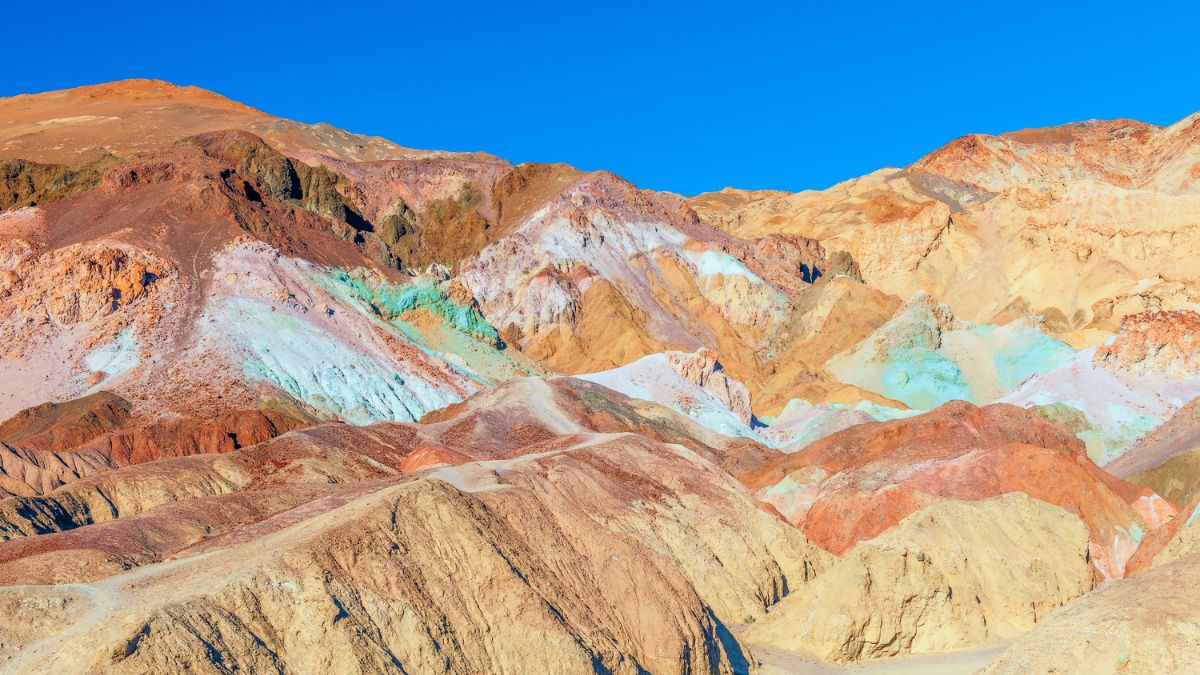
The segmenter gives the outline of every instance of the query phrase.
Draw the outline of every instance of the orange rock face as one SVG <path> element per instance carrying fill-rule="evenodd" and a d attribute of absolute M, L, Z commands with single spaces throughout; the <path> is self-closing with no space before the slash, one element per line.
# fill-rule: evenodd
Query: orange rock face
<path fill-rule="evenodd" d="M 82 398 L 59 404 L 48 403 L 24 410 L 0 424 L 0 441 L 42 451 L 64 450 L 76 447 L 107 433 L 121 429 L 129 423 L 131 411 L 128 401 L 108 392 L 99 392 Z"/>
<path fill-rule="evenodd" d="M 66 90 L 0 99 L 0 117 L 11 122 L 0 133 L 0 156 L 19 157 L 47 163 L 68 164 L 106 149 L 122 157 L 154 149 L 195 134 L 231 129 L 242 129 L 270 139 L 273 145 L 290 153 L 316 152 L 330 157 L 361 161 L 447 155 L 451 154 L 406 149 L 382 138 L 355 135 L 327 125 L 308 125 L 281 119 L 198 87 L 180 87 L 164 81 L 133 79 Z"/>
<path fill-rule="evenodd" d="M 1200 312 L 1176 310 L 1172 311 L 1153 311 L 1130 316 L 1123 320 L 1120 335 L 1110 344 L 1101 345 L 1096 351 L 1094 361 L 1098 366 L 1133 375 L 1148 375 L 1178 379 L 1200 378 Z"/>

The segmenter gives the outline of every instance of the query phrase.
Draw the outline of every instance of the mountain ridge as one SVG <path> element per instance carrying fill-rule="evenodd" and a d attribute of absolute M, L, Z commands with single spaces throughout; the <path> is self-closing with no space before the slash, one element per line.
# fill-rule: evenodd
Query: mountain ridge
<path fill-rule="evenodd" d="M 1155 624 L 1130 594 L 1164 598 L 1165 621 L 1188 614 L 1162 576 L 1196 567 L 1193 420 L 1200 386 L 1200 167 L 1200 115 L 1163 128 L 1120 119 L 959 138 L 902 169 L 881 169 L 822 191 L 723 191 L 689 197 L 641 188 L 609 171 L 507 161 L 488 154 L 413 150 L 383 139 L 281 119 L 197 88 L 137 80 L 0 100 L 0 543 L 0 670 L 17 672 L 334 671 L 754 673 L 780 652 L 817 668 L 1017 642 L 993 664 L 1006 673 L 1025 663 L 1065 664 L 1090 625 L 1112 626 L 1127 641 Z M 1146 673 L 1172 659 L 1143 650 L 1123 668 Z M 1137 605 L 1137 617 L 1115 623 L 1104 616 Z"/>

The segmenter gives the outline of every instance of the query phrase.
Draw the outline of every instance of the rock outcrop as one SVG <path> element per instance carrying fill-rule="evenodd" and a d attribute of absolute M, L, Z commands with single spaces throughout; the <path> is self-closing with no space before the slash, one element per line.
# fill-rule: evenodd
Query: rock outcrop
<path fill-rule="evenodd" d="M 1146 377 L 1173 380 L 1200 379 L 1200 313 L 1177 310 L 1168 312 L 1158 311 L 1129 316 L 1123 321 L 1120 333 L 1112 342 L 1098 347 L 1093 358 L 1097 366 L 1135 377 Z"/>
<path fill-rule="evenodd" d="M 812 583 L 786 598 L 746 632 L 747 641 L 767 644 L 841 662 L 917 653 L 952 651 L 1025 634 L 1057 608 L 1092 589 L 1092 572 L 1088 562 L 1088 532 L 1078 518 L 1064 510 L 1015 492 L 977 502 L 941 502 L 908 516 L 887 533 L 861 543 Z"/>
<path fill-rule="evenodd" d="M 1197 610 L 1192 590 L 1200 580 L 1200 556 L 1192 555 L 1174 563 L 1128 579 L 1105 585 L 1052 615 L 1044 622 L 1010 647 L 983 672 L 990 675 L 1042 672 L 1116 672 L 1143 673 L 1192 672 L 1200 668 L 1200 658 L 1195 650 L 1187 647 L 1200 639 L 1197 629 Z"/>
<path fill-rule="evenodd" d="M 762 498 L 819 545 L 841 555 L 860 541 L 878 536 L 921 508 L 946 500 L 978 500 L 1016 490 L 1079 515 L 1091 533 L 1090 562 L 1104 578 L 1119 578 L 1145 532 L 1174 516 L 1174 508 L 1150 491 L 1109 476 L 1087 458 L 1085 446 L 1067 430 L 1049 423 L 1035 413 L 1001 404 L 980 408 L 964 403 L 951 403 L 925 415 L 888 422 L 862 424 L 829 436 L 741 476 Z"/>

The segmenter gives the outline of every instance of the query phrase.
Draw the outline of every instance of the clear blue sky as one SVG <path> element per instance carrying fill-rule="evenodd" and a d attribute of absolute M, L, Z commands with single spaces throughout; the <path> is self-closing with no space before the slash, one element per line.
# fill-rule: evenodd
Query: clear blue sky
<path fill-rule="evenodd" d="M 448 2 L 397 3 L 385 9 L 349 2 L 232 3 L 163 2 L 9 3 L 5 7 L 0 95 L 50 90 L 129 77 L 152 77 L 209 88 L 274 114 L 307 122 L 325 121 L 356 132 L 382 135 L 410 147 L 489 151 L 514 161 L 567 162 L 585 169 L 609 169 L 643 186 L 688 194 L 728 186 L 795 190 L 824 187 L 885 165 L 903 165 L 969 131 L 993 133 L 1091 118 L 1132 117 L 1165 125 L 1200 109 L 1200 9 L 1193 3 L 1124 2 L 888 3 L 660 3 Z"/>

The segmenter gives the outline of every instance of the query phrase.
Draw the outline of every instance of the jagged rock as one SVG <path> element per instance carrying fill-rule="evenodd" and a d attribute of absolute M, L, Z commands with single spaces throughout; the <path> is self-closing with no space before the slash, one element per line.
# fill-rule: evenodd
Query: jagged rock
<path fill-rule="evenodd" d="M 1200 314 L 1193 311 L 1159 311 L 1131 315 L 1123 321 L 1120 334 L 1113 341 L 1098 348 L 1093 359 L 1097 366 L 1137 377 L 1155 377 L 1167 379 L 1200 379 Z"/>

